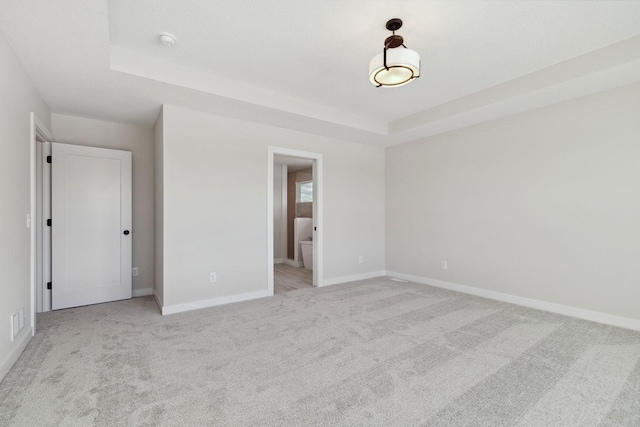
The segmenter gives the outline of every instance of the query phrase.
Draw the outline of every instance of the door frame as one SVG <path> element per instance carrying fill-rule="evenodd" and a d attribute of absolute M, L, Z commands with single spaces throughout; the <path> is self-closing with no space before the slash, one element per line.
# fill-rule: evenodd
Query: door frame
<path fill-rule="evenodd" d="M 288 177 L 288 164 L 277 165 L 280 167 L 276 168 L 274 163 L 274 179 L 279 173 L 281 181 L 281 202 L 279 207 L 281 210 L 281 232 L 279 237 L 281 241 L 280 250 L 281 257 L 276 259 L 274 253 L 274 263 L 287 263 L 287 244 L 288 242 L 287 217 L 286 213 L 288 208 L 287 198 L 288 190 L 286 185 Z M 274 251 L 276 250 L 275 245 L 276 237 L 274 228 Z M 276 187 L 274 187 L 274 197 L 277 191 Z M 274 210 L 276 207 L 274 204 Z"/>
<path fill-rule="evenodd" d="M 36 282 L 35 286 L 36 292 L 36 313 L 46 312 L 51 311 L 51 290 L 47 289 L 46 283 L 51 281 L 51 250 L 50 245 L 51 241 L 50 236 L 51 230 L 46 223 L 46 218 L 51 218 L 50 211 L 51 190 L 50 185 L 51 172 L 49 163 L 47 163 L 47 158 L 51 153 L 51 141 L 43 141 L 39 137 L 36 146 L 37 151 L 36 156 L 36 175 L 37 179 L 36 186 L 36 218 L 34 218 L 34 222 L 36 229 Z"/>
<path fill-rule="evenodd" d="M 267 273 L 268 292 L 271 297 L 274 293 L 274 229 L 273 225 L 274 209 L 274 155 L 281 155 L 309 159 L 313 161 L 314 202 L 313 207 L 313 256 L 314 260 L 313 277 L 313 285 L 319 287 L 323 286 L 323 207 L 323 155 L 319 153 L 290 149 L 268 145 L 267 154 Z"/>
<path fill-rule="evenodd" d="M 36 307 L 37 301 L 36 282 L 38 275 L 38 271 L 42 271 L 42 265 L 37 260 L 38 237 L 37 232 L 37 225 L 42 220 L 37 213 L 37 203 L 38 191 L 37 172 L 38 164 L 37 147 L 38 141 L 47 142 L 53 141 L 53 135 L 42 121 L 36 116 L 34 112 L 30 112 L 30 117 L 30 218 L 30 238 L 31 242 L 30 249 L 30 277 L 31 299 L 31 315 L 32 335 L 35 335 L 36 329 Z"/>

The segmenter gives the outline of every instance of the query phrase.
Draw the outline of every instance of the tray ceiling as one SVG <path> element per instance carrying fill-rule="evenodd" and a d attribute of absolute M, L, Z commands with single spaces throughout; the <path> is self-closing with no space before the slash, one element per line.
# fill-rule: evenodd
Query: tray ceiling
<path fill-rule="evenodd" d="M 30 0 L 1 2 L 0 30 L 8 40 L 53 112 L 152 125 L 162 103 L 353 141 L 384 146 L 405 142 L 490 119 L 640 81 L 640 2 L 626 1 L 344 1 L 280 0 L 276 2 L 252 1 L 229 2 L 192 0 L 171 1 L 145 0 L 128 1 Z M 398 89 L 375 88 L 367 79 L 368 61 L 381 50 L 386 35 L 385 22 L 394 16 L 404 20 L 401 33 L 408 47 L 421 53 L 422 71 L 420 79 Z M 159 44 L 158 33 L 165 31 L 177 35 L 177 45 L 169 48 Z"/>

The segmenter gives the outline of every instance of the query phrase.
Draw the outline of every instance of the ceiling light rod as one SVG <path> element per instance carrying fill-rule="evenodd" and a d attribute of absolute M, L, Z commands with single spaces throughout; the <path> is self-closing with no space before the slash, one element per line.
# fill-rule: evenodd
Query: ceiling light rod
<path fill-rule="evenodd" d="M 385 39 L 384 46 L 382 54 L 378 54 L 370 61 L 369 70 L 371 82 L 377 87 L 385 86 L 390 87 L 400 86 L 405 84 L 420 76 L 420 58 L 417 52 L 407 48 L 404 44 L 403 37 L 394 33 L 403 26 L 402 20 L 398 18 L 392 18 L 386 24 L 387 30 L 392 31 L 393 34 Z M 389 51 L 401 46 L 405 49 Z"/>

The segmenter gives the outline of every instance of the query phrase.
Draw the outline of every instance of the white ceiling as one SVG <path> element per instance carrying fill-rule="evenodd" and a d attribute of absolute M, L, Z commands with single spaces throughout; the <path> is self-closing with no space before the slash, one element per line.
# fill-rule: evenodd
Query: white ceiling
<path fill-rule="evenodd" d="M 392 145 L 517 112 L 640 81 L 640 1 L 398 1 L 350 0 L 340 1 L 294 0 L 263 1 L 145 0 L 0 0 L 0 28 L 53 112 L 152 125 L 163 103 L 364 143 Z M 398 89 L 376 88 L 368 82 L 368 60 L 381 51 L 384 38 L 389 34 L 383 25 L 391 17 L 403 18 L 405 44 L 422 55 L 422 75 L 418 80 Z M 164 30 L 177 35 L 177 45 L 169 49 L 158 42 L 157 35 Z"/>

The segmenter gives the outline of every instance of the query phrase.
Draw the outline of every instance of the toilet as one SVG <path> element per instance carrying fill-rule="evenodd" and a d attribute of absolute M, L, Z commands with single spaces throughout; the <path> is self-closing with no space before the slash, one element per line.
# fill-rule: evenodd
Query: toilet
<path fill-rule="evenodd" d="M 302 258 L 304 267 L 309 270 L 313 270 L 313 241 L 306 240 L 308 241 L 299 241 L 300 245 L 302 254 Z"/>

